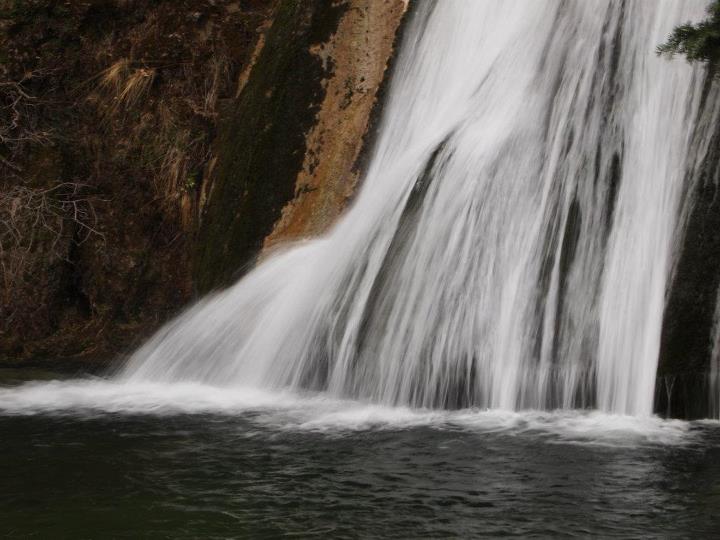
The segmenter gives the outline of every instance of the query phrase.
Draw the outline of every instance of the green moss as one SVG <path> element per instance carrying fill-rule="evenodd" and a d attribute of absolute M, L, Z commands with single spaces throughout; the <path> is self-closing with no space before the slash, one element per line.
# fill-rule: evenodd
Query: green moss
<path fill-rule="evenodd" d="M 195 169 L 190 172 L 185 180 L 183 187 L 183 191 L 188 192 L 194 191 L 198 185 L 202 178 L 202 174 L 199 169 Z"/>
<path fill-rule="evenodd" d="M 293 196 L 296 176 L 302 165 L 306 146 L 305 135 L 313 124 L 324 94 L 322 80 L 327 75 L 319 58 L 310 52 L 311 46 L 328 40 L 335 31 L 347 3 L 333 4 L 319 0 L 301 2 L 286 0 L 279 5 L 272 27 L 268 31 L 265 44 L 242 94 L 226 115 L 226 121 L 221 125 L 216 151 L 219 159 L 211 198 L 206 208 L 198 235 L 194 267 L 198 291 L 202 292 L 227 284 L 254 259 L 281 212 L 282 208 Z"/>

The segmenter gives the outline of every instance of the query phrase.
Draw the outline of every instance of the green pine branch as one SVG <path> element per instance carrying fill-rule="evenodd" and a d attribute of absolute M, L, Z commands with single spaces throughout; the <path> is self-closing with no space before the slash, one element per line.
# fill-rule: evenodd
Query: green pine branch
<path fill-rule="evenodd" d="M 658 46 L 656 50 L 658 54 L 671 57 L 677 54 L 684 55 L 689 62 L 700 62 L 707 63 L 709 68 L 716 74 L 720 74 L 720 35 L 720 0 L 713 0 L 707 10 L 709 17 L 695 25 L 689 22 L 675 27 L 665 43 Z"/>

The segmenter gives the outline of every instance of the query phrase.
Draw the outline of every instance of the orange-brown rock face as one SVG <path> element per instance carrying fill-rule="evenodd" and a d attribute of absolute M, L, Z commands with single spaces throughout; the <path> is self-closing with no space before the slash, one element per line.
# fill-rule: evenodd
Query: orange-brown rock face
<path fill-rule="evenodd" d="M 351 0 L 335 34 L 329 42 L 311 50 L 329 69 L 330 76 L 324 81 L 325 95 L 314 126 L 308 134 L 303 166 L 296 180 L 294 197 L 283 209 L 281 217 L 264 243 L 264 252 L 279 243 L 317 235 L 326 231 L 344 209 L 358 182 L 359 171 L 356 165 L 371 121 L 371 114 L 395 46 L 398 28 L 407 8 L 407 2 L 403 0 Z"/>

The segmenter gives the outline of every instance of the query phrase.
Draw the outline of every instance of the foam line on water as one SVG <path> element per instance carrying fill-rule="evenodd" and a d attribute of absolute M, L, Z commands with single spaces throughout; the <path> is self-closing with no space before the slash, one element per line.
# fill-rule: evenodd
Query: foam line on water
<path fill-rule="evenodd" d="M 385 406 L 333 398 L 323 394 L 303 395 L 290 392 L 237 387 L 217 387 L 194 383 L 136 383 L 91 379 L 65 381 L 33 382 L 17 386 L 0 388 L 0 415 L 67 415 L 71 416 L 212 414 L 243 417 L 266 429 L 289 430 L 335 434 L 368 430 L 393 430 L 419 428 L 472 431 L 480 433 L 540 437 L 549 442 L 617 446 L 636 446 L 650 444 L 685 444 L 692 441 L 692 423 L 676 420 L 663 420 L 656 417 L 637 417 L 612 415 L 594 411 L 536 411 L 470 410 L 448 411 Z"/>

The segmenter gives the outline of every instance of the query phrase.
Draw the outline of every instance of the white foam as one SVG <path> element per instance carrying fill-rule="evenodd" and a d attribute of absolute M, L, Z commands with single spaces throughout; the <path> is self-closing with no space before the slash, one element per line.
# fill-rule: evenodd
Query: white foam
<path fill-rule="evenodd" d="M 271 393 L 245 388 L 219 388 L 191 382 L 167 384 L 161 383 L 128 383 L 104 380 L 73 380 L 67 381 L 33 382 L 10 388 L 0 389 L 0 410 L 5 414 L 30 414 L 74 412 L 89 410 L 111 413 L 169 414 L 210 412 L 231 414 L 254 408 L 270 408 L 287 406 L 289 398 L 282 393 Z"/>
<path fill-rule="evenodd" d="M 155 415 L 211 414 L 242 417 L 267 429 L 294 430 L 333 434 L 371 430 L 400 430 L 423 427 L 445 430 L 456 430 L 490 434 L 539 437 L 553 443 L 623 446 L 635 446 L 649 444 L 684 444 L 692 441 L 691 423 L 675 420 L 663 420 L 656 417 L 633 417 L 583 411 L 537 411 L 471 410 L 449 411 L 392 407 L 334 398 L 322 394 L 308 395 L 241 387 L 225 388 L 193 383 L 134 383 L 92 379 L 66 381 L 34 382 L 14 387 L 0 388 L 0 415 Z"/>

